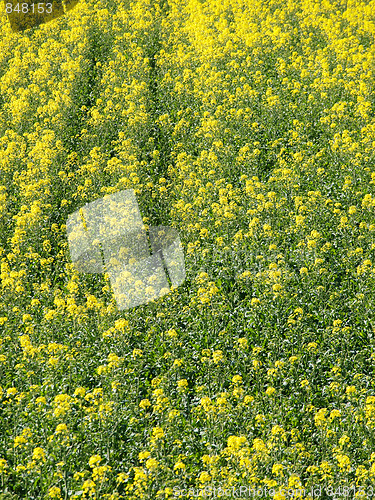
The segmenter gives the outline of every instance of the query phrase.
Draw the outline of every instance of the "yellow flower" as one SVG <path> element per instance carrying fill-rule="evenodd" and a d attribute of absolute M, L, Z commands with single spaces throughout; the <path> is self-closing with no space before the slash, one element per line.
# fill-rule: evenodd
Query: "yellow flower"
<path fill-rule="evenodd" d="M 227 440 L 227 447 L 232 449 L 235 450 L 239 450 L 246 442 L 246 437 L 242 436 L 237 436 L 231 435 L 233 436 L 229 436 Z"/>
<path fill-rule="evenodd" d="M 103 459 L 99 456 L 101 455 L 94 455 L 90 457 L 89 462 L 89 466 L 92 468 L 96 467 L 101 461 Z"/>
<path fill-rule="evenodd" d="M 272 468 L 272 473 L 278 476 L 278 475 L 283 476 L 283 465 L 279 463 L 275 463 Z"/>
<path fill-rule="evenodd" d="M 261 365 L 261 361 L 257 360 L 258 359 L 253 359 L 252 362 L 254 369 L 257 370 Z"/>
<path fill-rule="evenodd" d="M 236 375 L 232 378 L 232 382 L 235 384 L 239 384 L 242 383 L 243 379 L 242 381 L 242 376 L 238 375 Z"/>
<path fill-rule="evenodd" d="M 148 451 L 143 451 L 138 454 L 138 458 L 141 462 L 142 461 L 147 458 L 150 457 L 150 452 Z"/>
<path fill-rule="evenodd" d="M 50 498 L 57 499 L 61 499 L 61 489 L 58 487 L 56 486 L 54 486 L 50 488 L 48 492 L 48 497 Z"/>
<path fill-rule="evenodd" d="M 66 424 L 64 423 L 62 423 L 57 425 L 55 430 L 55 434 L 66 433 L 68 433 L 68 429 Z"/>
<path fill-rule="evenodd" d="M 348 437 L 345 433 L 339 440 L 339 444 L 341 448 L 342 447 L 347 444 L 350 445 L 350 440 L 349 435 Z"/>
<path fill-rule="evenodd" d="M 179 392 L 180 391 L 185 391 L 188 386 L 188 381 L 186 379 L 182 379 L 177 382 Z"/>
<path fill-rule="evenodd" d="M 307 348 L 309 351 L 314 350 L 317 348 L 317 343 L 315 342 L 311 342 L 307 344 Z"/>
<path fill-rule="evenodd" d="M 242 278 L 246 278 L 250 276 L 251 276 L 251 271 L 247 270 L 243 272 L 240 276 Z"/>
<path fill-rule="evenodd" d="M 154 427 L 152 431 L 152 436 L 156 439 L 162 439 L 164 436 L 164 432 L 162 428 L 160 427 Z"/>
<path fill-rule="evenodd" d="M 121 361 L 122 361 L 122 358 L 118 357 L 115 353 L 110 353 L 107 358 L 109 365 L 108 365 L 110 368 L 119 366 Z"/>
<path fill-rule="evenodd" d="M 144 399 L 139 403 L 139 407 L 143 409 L 147 409 L 146 408 L 151 406 L 151 401 L 150 403 L 149 399 Z"/>
<path fill-rule="evenodd" d="M 338 393 L 340 388 L 339 384 L 336 382 L 331 382 L 329 386 L 329 388 L 331 392 L 335 392 Z"/>
<path fill-rule="evenodd" d="M 338 462 L 338 466 L 343 469 L 349 470 L 350 466 L 350 460 L 348 456 L 343 454 L 339 454 L 335 455 L 335 459 L 336 458 Z"/>
<path fill-rule="evenodd" d="M 74 395 L 75 396 L 77 396 L 84 397 L 86 393 L 86 389 L 82 387 L 79 387 L 75 390 Z"/>
<path fill-rule="evenodd" d="M 166 334 L 167 336 L 172 338 L 176 338 L 178 335 L 175 329 L 171 329 L 166 332 Z"/>
<path fill-rule="evenodd" d="M 314 418 L 315 424 L 317 427 L 322 426 L 324 426 L 326 422 L 326 420 L 325 416 L 327 412 L 327 408 L 322 408 L 315 414 Z"/>
<path fill-rule="evenodd" d="M 200 483 L 203 483 L 211 481 L 211 476 L 205 471 L 204 471 L 200 473 L 199 480 Z"/>
<path fill-rule="evenodd" d="M 200 399 L 200 401 L 201 407 L 202 405 L 205 411 L 209 411 L 211 408 L 212 403 L 211 398 L 210 398 L 207 396 Z"/>
<path fill-rule="evenodd" d="M 40 460 L 44 462 L 46 461 L 46 454 L 43 448 L 39 447 L 38 447 L 34 449 L 32 457 L 32 460 Z"/>
<path fill-rule="evenodd" d="M 176 409 L 172 409 L 168 414 L 168 418 L 170 421 L 174 419 L 176 417 L 180 415 L 180 411 Z"/>
<path fill-rule="evenodd" d="M 272 427 L 271 433 L 273 436 L 282 435 L 284 438 L 285 436 L 285 432 L 283 428 L 279 425 L 276 425 Z"/>
<path fill-rule="evenodd" d="M 72 401 L 72 398 L 67 394 L 60 394 L 56 396 L 55 397 L 53 402 L 55 407 L 53 414 L 58 417 L 59 416 L 64 416 L 66 412 L 70 410 L 70 405 Z"/>
<path fill-rule="evenodd" d="M 115 321 L 115 329 L 124 333 L 126 329 L 127 329 L 129 325 L 129 321 L 126 320 L 122 318 L 120 319 Z"/>
<path fill-rule="evenodd" d="M 48 361 L 48 364 L 54 368 L 58 365 L 59 359 L 58 357 L 50 357 Z"/>
<path fill-rule="evenodd" d="M 297 215 L 295 216 L 296 224 L 297 226 L 301 226 L 304 223 L 305 217 L 301 215 Z"/>
<path fill-rule="evenodd" d="M 355 394 L 356 394 L 357 390 L 355 386 L 347 386 L 346 389 L 346 393 L 349 397 Z"/>
<path fill-rule="evenodd" d="M 263 440 L 259 438 L 255 438 L 253 441 L 253 445 L 252 448 L 257 451 L 260 452 L 266 452 L 267 449 L 265 444 Z"/>
<path fill-rule="evenodd" d="M 106 365 L 100 365 L 96 370 L 96 371 L 98 374 L 99 375 L 105 374 L 109 373 L 110 370 L 108 366 Z"/>
<path fill-rule="evenodd" d="M 245 404 L 246 405 L 252 402 L 253 400 L 254 402 L 254 397 L 252 396 L 247 395 L 244 397 L 243 404 Z"/>
<path fill-rule="evenodd" d="M 129 477 L 128 474 L 126 474 L 122 472 L 117 475 L 116 482 L 120 484 L 121 484 Z"/>
<path fill-rule="evenodd" d="M 17 392 L 17 389 L 14 387 L 10 388 L 7 389 L 6 397 L 14 396 Z"/>
<path fill-rule="evenodd" d="M 185 464 L 183 462 L 179 461 L 174 465 L 174 471 L 185 470 L 186 468 Z"/>
<path fill-rule="evenodd" d="M 276 392 L 276 389 L 273 387 L 268 387 L 266 390 L 266 395 L 270 397 L 271 396 Z"/>
<path fill-rule="evenodd" d="M 367 478 L 370 472 L 370 470 L 367 470 L 365 466 L 359 465 L 356 470 L 355 475 L 357 476 L 358 480 L 364 479 L 368 479 Z"/>
<path fill-rule="evenodd" d="M 94 481 L 90 479 L 88 479 L 83 483 L 82 488 L 84 493 L 88 493 L 91 496 L 93 496 L 95 492 L 95 489 L 96 485 Z"/>
<path fill-rule="evenodd" d="M 261 424 L 263 424 L 265 421 L 265 416 L 263 414 L 259 414 L 255 416 L 255 419 L 256 423 Z"/>
<path fill-rule="evenodd" d="M 49 309 L 47 312 L 44 316 L 46 320 L 50 321 L 54 319 L 58 314 L 59 313 L 55 310 Z"/>
<path fill-rule="evenodd" d="M 158 466 L 159 462 L 156 459 L 150 458 L 146 461 L 146 467 L 151 470 L 155 470 Z"/>
<path fill-rule="evenodd" d="M 242 349 L 244 349 L 248 347 L 248 342 L 247 338 L 239 338 L 238 341 L 239 344 Z"/>
<path fill-rule="evenodd" d="M 329 418 L 332 420 L 337 417 L 341 416 L 341 411 L 336 409 L 335 409 L 331 411 L 330 414 Z"/>
<path fill-rule="evenodd" d="M 214 363 L 217 364 L 221 361 L 223 360 L 223 352 L 220 350 L 215 350 L 217 351 L 213 351 L 212 355 Z"/>
<path fill-rule="evenodd" d="M 5 469 L 9 468 L 8 467 L 7 461 L 4 459 L 0 459 L 0 473 L 4 473 Z"/>
<path fill-rule="evenodd" d="M 22 431 L 21 435 L 17 436 L 16 437 L 14 440 L 14 447 L 16 448 L 25 444 L 27 444 L 32 436 L 32 432 L 30 428 L 26 428 Z"/>

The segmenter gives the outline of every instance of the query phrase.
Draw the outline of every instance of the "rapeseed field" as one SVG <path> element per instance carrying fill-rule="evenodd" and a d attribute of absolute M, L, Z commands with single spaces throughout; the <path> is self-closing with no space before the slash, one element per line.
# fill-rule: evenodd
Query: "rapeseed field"
<path fill-rule="evenodd" d="M 375 0 L 81 0 L 69 13 L 35 28 L 13 33 L 2 3 L 0 41 L 0 499 L 93 499 L 254 498 L 372 498 L 375 487 Z M 68 216 L 91 201 L 125 189 L 134 189 L 145 225 L 176 228 L 183 244 L 187 280 L 162 298 L 126 311 L 118 310 L 107 274 L 78 273 L 70 258 L 66 229 Z"/>

